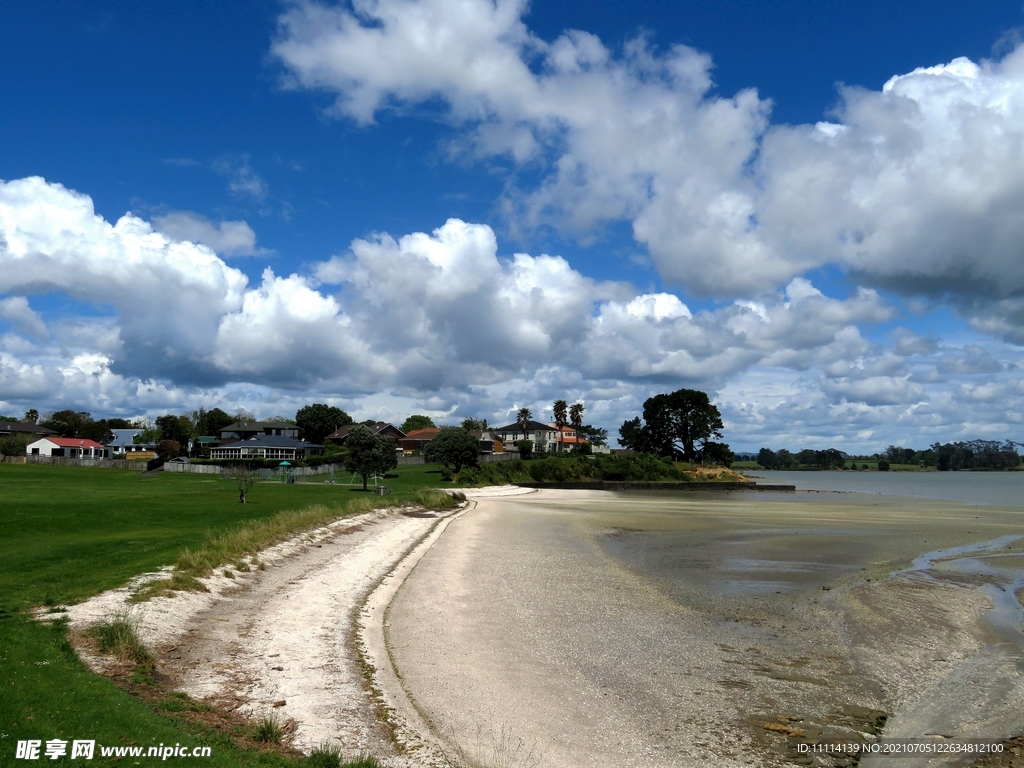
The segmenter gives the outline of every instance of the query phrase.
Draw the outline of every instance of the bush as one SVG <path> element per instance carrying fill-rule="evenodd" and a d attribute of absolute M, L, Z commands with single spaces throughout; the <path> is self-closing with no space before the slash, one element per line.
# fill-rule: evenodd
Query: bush
<path fill-rule="evenodd" d="M 456 477 L 457 484 L 471 486 L 505 485 L 520 482 L 527 482 L 531 479 L 522 460 L 486 462 L 472 469 L 468 468 L 462 470 Z"/>
<path fill-rule="evenodd" d="M 879 471 L 890 471 L 890 463 L 884 459 L 880 459 L 877 463 L 877 467 Z"/>
<path fill-rule="evenodd" d="M 27 446 L 30 442 L 28 438 L 18 435 L 13 435 L 0 438 L 0 455 L 7 456 L 25 456 Z"/>
<path fill-rule="evenodd" d="M 599 456 L 595 459 L 584 456 L 535 460 L 529 465 L 529 475 L 532 481 L 537 483 L 598 480 L 644 482 L 668 480 L 688 481 L 687 465 L 666 462 L 650 454 L 637 453 L 620 455 Z"/>
<path fill-rule="evenodd" d="M 180 455 L 181 451 L 181 444 L 177 441 L 168 439 L 160 441 L 157 445 L 155 450 L 157 457 L 165 462 Z"/>
<path fill-rule="evenodd" d="M 456 483 L 472 486 L 477 486 L 481 485 L 481 474 L 478 467 L 467 467 L 456 474 Z"/>
<path fill-rule="evenodd" d="M 276 716 L 268 715 L 260 719 L 255 727 L 253 735 L 255 740 L 262 743 L 270 743 L 277 744 L 281 742 L 284 736 L 284 729 L 280 724 Z"/>

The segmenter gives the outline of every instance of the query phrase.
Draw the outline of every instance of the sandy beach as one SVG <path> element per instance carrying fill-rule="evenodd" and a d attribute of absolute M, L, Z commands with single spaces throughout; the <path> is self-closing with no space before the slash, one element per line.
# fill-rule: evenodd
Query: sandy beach
<path fill-rule="evenodd" d="M 1021 510 L 852 494 L 640 495 L 547 491 L 531 496 L 478 500 L 475 509 L 454 521 L 400 588 L 389 613 L 387 636 L 408 694 L 449 751 L 497 765 L 518 747 L 522 765 L 572 766 L 843 765 L 841 760 L 801 756 L 794 750 L 798 739 L 862 739 L 879 731 L 900 736 L 1006 736 L 1024 730 L 1019 646 L 998 637 L 986 619 L 992 603 L 983 586 L 999 580 L 930 571 L 890 578 L 924 552 L 1020 533 Z M 645 536 L 665 541 L 665 551 L 635 542 Z M 1012 542 L 1001 554 L 1020 553 Z"/>
<path fill-rule="evenodd" d="M 350 755 L 371 751 L 391 767 L 447 765 L 589 767 L 848 765 L 848 760 L 798 753 L 800 742 L 892 737 L 1004 737 L 1024 731 L 1021 637 L 1012 580 L 1024 564 L 1019 509 L 852 493 L 614 493 L 503 488 L 471 491 L 467 507 L 442 515 L 409 509 L 381 511 L 337 522 L 260 553 L 265 569 L 224 576 L 222 569 L 205 581 L 209 591 L 152 600 L 136 608 L 143 640 L 156 651 L 167 686 L 251 718 L 276 713 L 289 724 L 293 745 L 305 752 L 328 740 Z M 130 585 L 69 609 L 72 627 L 81 629 L 126 604 Z M 95 670 L 107 664 L 81 648 Z M 902 758 L 900 766 L 944 764 Z"/>

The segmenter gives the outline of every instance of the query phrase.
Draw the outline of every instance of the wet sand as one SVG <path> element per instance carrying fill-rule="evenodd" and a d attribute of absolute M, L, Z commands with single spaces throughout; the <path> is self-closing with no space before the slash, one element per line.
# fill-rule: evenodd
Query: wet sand
<path fill-rule="evenodd" d="M 798 755 L 800 741 L 870 738 L 884 727 L 885 735 L 1005 737 L 1024 730 L 1024 688 L 1020 675 L 1020 643 L 986 619 L 1003 576 L 929 564 L 911 573 L 892 576 L 926 553 L 1024 533 L 1024 510 L 862 494 L 623 494 L 545 491 L 530 496 L 478 499 L 474 508 L 452 522 L 410 573 L 391 603 L 385 628 L 392 660 L 408 694 L 447 752 L 491 764 L 562 766 L 707 766 L 843 765 L 843 760 Z M 997 552 L 1020 555 L 1022 539 Z"/>

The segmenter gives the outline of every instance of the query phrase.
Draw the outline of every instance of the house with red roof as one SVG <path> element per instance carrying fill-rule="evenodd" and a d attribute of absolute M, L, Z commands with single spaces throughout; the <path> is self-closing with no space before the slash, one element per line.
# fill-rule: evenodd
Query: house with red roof
<path fill-rule="evenodd" d="M 398 441 L 399 446 L 404 453 L 411 453 L 425 450 L 427 444 L 440 433 L 440 428 L 432 427 L 430 428 L 423 428 L 411 431 Z"/>
<path fill-rule="evenodd" d="M 110 449 L 101 444 L 90 439 L 74 438 L 44 437 L 26 446 L 26 455 L 37 456 L 65 457 L 78 458 L 110 458 Z"/>

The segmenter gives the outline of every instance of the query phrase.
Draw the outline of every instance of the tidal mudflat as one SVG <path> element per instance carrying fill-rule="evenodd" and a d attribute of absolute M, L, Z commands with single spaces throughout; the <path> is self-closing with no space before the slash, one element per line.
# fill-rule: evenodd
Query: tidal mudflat
<path fill-rule="evenodd" d="M 599 492 L 544 491 L 527 496 L 479 499 L 427 552 L 391 602 L 386 631 L 393 661 L 412 700 L 448 750 L 491 763 L 556 766 L 846 765 L 844 758 L 801 755 L 796 746 L 806 741 L 894 736 L 1003 738 L 1024 731 L 1024 687 L 1020 674 L 1022 647 L 1016 591 L 1024 559 L 1024 509 L 872 494 L 615 494 Z"/>

